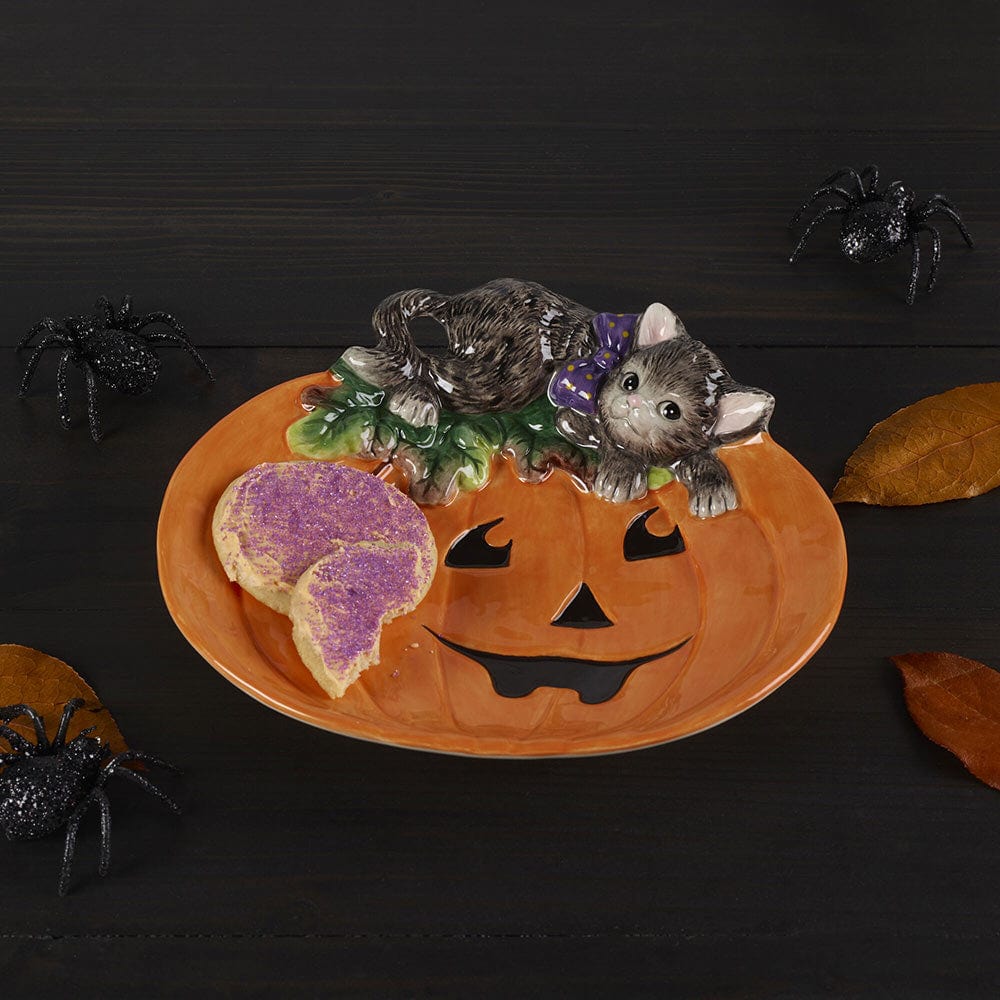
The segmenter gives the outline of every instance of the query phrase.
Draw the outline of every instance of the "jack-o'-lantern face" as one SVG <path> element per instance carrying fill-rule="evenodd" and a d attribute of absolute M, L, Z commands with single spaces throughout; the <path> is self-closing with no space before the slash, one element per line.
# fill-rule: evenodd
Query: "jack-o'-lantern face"
<path fill-rule="evenodd" d="M 345 358 L 334 367 L 334 387 L 313 386 L 302 398 L 310 413 L 288 429 L 288 442 L 299 456 L 379 463 L 377 474 L 395 483 L 423 507 L 441 556 L 433 586 L 419 607 L 382 629 L 381 655 L 400 664 L 398 693 L 371 678 L 366 681 L 393 702 L 393 711 L 422 718 L 433 703 L 460 727 L 488 725 L 500 696 L 538 703 L 548 700 L 564 716 L 572 691 L 578 695 L 573 708 L 607 702 L 620 693 L 631 703 L 630 691 L 658 697 L 632 676 L 638 671 L 657 680 L 661 697 L 701 643 L 708 589 L 719 589 L 727 607 L 754 594 L 732 586 L 726 558 L 706 563 L 712 587 L 707 589 L 700 562 L 692 556 L 688 530 L 700 540 L 704 530 L 691 522 L 684 488 L 674 483 L 630 504 L 609 503 L 584 489 L 566 470 L 587 479 L 595 456 L 574 445 L 546 396 L 517 411 L 469 415 L 442 410 L 434 428 L 416 428 L 394 413 L 384 391 L 364 381 Z M 760 550 L 761 534 L 741 513 L 729 512 L 714 533 L 727 538 L 734 551 L 758 553 L 757 565 L 770 567 L 770 556 Z M 753 408 L 740 392 L 736 413 L 767 421 L 758 398 Z M 721 439 L 749 430 L 743 424 L 720 431 L 722 404 L 712 432 Z M 509 702 L 501 707 L 512 721 L 520 710 Z M 714 552 L 718 543 L 707 543 L 703 554 Z"/>
<path fill-rule="evenodd" d="M 575 690 L 584 703 L 602 703 L 615 695 L 634 670 L 648 663 L 683 665 L 687 647 L 701 624 L 701 588 L 682 530 L 655 492 L 631 504 L 610 504 L 580 490 L 568 476 L 558 475 L 541 485 L 519 483 L 504 462 L 488 487 L 445 508 L 424 508 L 439 548 L 439 569 L 431 591 L 418 613 L 424 626 L 450 655 L 478 663 L 488 674 L 498 695 L 520 698 L 543 686 Z"/>

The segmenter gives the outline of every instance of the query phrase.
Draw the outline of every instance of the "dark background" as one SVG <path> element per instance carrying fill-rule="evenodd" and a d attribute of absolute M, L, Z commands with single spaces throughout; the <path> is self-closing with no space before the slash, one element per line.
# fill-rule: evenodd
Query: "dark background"
<path fill-rule="evenodd" d="M 370 309 L 387 293 L 416 284 L 453 292 L 504 274 L 532 278 L 599 309 L 638 310 L 654 297 L 669 302 L 740 378 L 775 391 L 774 435 L 829 489 L 868 427 L 901 406 L 956 385 L 997 378 L 1000 73 L 1000 7 L 993 3 L 553 3 L 37 2 L 0 4 L 0 317 L 10 346 L 41 316 L 85 312 L 99 292 L 178 313 L 220 377 L 211 389 L 184 356 L 169 351 L 155 392 L 138 400 L 102 394 L 108 438 L 96 448 L 85 430 L 82 386 L 73 380 L 74 428 L 57 424 L 54 354 L 44 360 L 28 400 L 14 399 L 22 358 L 2 351 L 0 640 L 37 646 L 74 664 L 112 708 L 130 742 L 181 764 L 179 821 L 130 786 L 115 785 L 113 877 L 96 878 L 96 823 L 85 824 L 71 896 L 55 896 L 61 839 L 2 845 L 0 980 L 7 995 L 604 996 L 659 997 L 995 996 L 1000 985 L 1000 799 L 911 724 L 888 654 L 942 648 L 1000 665 L 997 536 L 1000 495 L 912 510 L 841 508 L 851 564 L 839 626 L 813 662 L 772 697 L 724 726 L 673 745 L 611 758 L 517 762 L 448 758 L 365 744 L 311 729 L 265 709 L 230 686 L 188 647 L 162 605 L 153 548 L 159 503 L 173 467 L 206 429 L 239 403 L 282 380 L 328 366 L 345 344 L 368 341 Z M 905 307 L 909 255 L 863 270 L 837 255 L 831 223 L 792 270 L 786 221 L 797 204 L 835 167 L 875 162 L 925 195 L 940 189 L 957 201 L 979 245 L 970 253 L 947 223 L 939 289 Z"/>

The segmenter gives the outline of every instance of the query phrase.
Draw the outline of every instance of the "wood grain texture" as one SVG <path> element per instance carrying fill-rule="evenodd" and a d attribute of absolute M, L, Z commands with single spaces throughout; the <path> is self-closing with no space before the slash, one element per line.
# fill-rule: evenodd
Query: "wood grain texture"
<path fill-rule="evenodd" d="M 914 128 L 934 135 L 956 127 L 996 130 L 995 45 L 1000 13 L 989 0 L 974 0 L 944 8 L 932 0 L 863 8 L 848 5 L 816 11 L 785 2 L 762 3 L 750 11 L 730 0 L 683 0 L 665 7 L 654 0 L 627 0 L 610 12 L 605 4 L 519 1 L 471 8 L 457 0 L 417 7 L 394 0 L 376 0 L 363 8 L 298 0 L 250 5 L 231 0 L 214 3 L 96 0 L 81 17 L 63 0 L 40 0 L 32 5 L 5 3 L 5 35 L 0 74 L 5 119 L 41 130 L 59 123 L 86 128 L 124 127 L 151 130 L 187 124 L 210 131 L 260 125 L 273 128 L 416 123 L 538 126 L 561 132 L 600 126 L 763 129 L 793 126 L 825 132 L 837 124 L 861 129 Z M 47 72 L 58 53 L 59 72 Z"/>
<path fill-rule="evenodd" d="M 44 982 L 70 963 L 82 978 L 98 979 L 122 996 L 140 989 L 145 998 L 236 996 L 265 999 L 270 996 L 352 998 L 359 996 L 470 996 L 507 1000 L 512 983 L 497 970 L 516 968 L 516 988 L 550 997 L 627 996 L 655 1000 L 663 996 L 666 982 L 681 996 L 702 997 L 711 982 L 714 996 L 741 998 L 749 995 L 802 997 L 900 995 L 917 1000 L 935 1000 L 943 994 L 970 996 L 995 991 L 1000 983 L 983 955 L 995 946 L 995 935 L 985 932 L 942 944 L 929 937 L 914 955 L 901 943 L 877 947 L 877 969 L 871 938 L 855 928 L 836 936 L 800 931 L 779 920 L 746 927 L 740 934 L 695 933 L 681 928 L 659 937 L 616 933 L 568 937 L 520 934 L 490 937 L 389 936 L 375 941 L 344 935 L 262 939 L 251 936 L 220 938 L 41 938 L 21 946 L 21 968 L 10 982 L 18 985 Z M 758 989 L 748 988 L 748 969 L 766 968 Z M 148 969 L 177 968 L 174 978 L 167 983 Z M 135 955 L 136 966 L 124 965 L 122 954 Z M 719 964 L 720 948 L 725 949 L 727 963 Z M 335 982 L 323 970 L 338 969 Z"/>
<path fill-rule="evenodd" d="M 370 337 L 372 309 L 386 294 L 414 286 L 455 293 L 500 276 L 528 277 L 598 310 L 640 311 L 656 297 L 674 306 L 694 334 L 714 344 L 994 344 L 1000 238 L 1000 197 L 994 184 L 1000 134 L 961 131 L 929 144 L 925 133 L 768 131 L 586 128 L 553 131 L 537 126 L 348 126 L 203 132 L 187 129 L 1 130 L 6 154 L 0 168 L 0 260 L 9 279 L 5 312 L 14 330 L 28 329 L 41 315 L 89 311 L 96 294 L 133 294 L 139 307 L 175 309 L 198 344 L 303 346 Z M 873 161 L 925 196 L 941 188 L 960 206 L 978 245 L 970 252 L 948 222 L 938 288 L 905 307 L 911 255 L 906 251 L 882 265 L 861 267 L 838 254 L 835 223 L 818 231 L 794 268 L 787 261 L 796 239 L 786 226 L 795 209 L 837 164 Z M 422 343 L 444 343 L 441 330 L 429 320 L 414 327 Z"/>
<path fill-rule="evenodd" d="M 103 397 L 108 436 L 102 447 L 57 426 L 53 356 L 44 361 L 29 399 L 12 398 L 23 358 L 0 351 L 0 641 L 33 645 L 73 663 L 109 706 L 129 743 L 181 764 L 184 777 L 161 779 L 187 810 L 179 821 L 125 782 L 113 789 L 113 877 L 96 879 L 96 829 L 84 826 L 71 896 L 56 898 L 59 839 L 2 845 L 7 914 L 0 935 L 0 972 L 10 995 L 455 996 L 996 996 L 1000 798 L 912 727 L 888 653 L 936 647 L 995 664 L 1000 646 L 995 531 L 1000 495 L 906 510 L 841 508 L 851 565 L 844 613 L 828 644 L 799 676 L 745 715 L 689 741 L 622 757 L 542 762 L 469 761 L 400 751 L 334 737 L 271 713 L 224 682 L 187 645 L 164 610 L 155 575 L 155 518 L 171 469 L 206 428 L 255 392 L 330 363 L 346 344 L 366 341 L 371 308 L 387 293 L 416 284 L 452 292 L 504 274 L 527 276 L 600 309 L 626 310 L 665 299 L 743 380 L 775 391 L 774 434 L 829 490 L 865 431 L 893 410 L 954 385 L 996 379 L 1000 165 L 1000 8 L 990 2 L 900 2 L 824 9 L 788 2 L 585 3 L 409 4 L 221 3 L 0 2 L 0 316 L 10 345 L 42 315 L 84 312 L 100 292 L 177 312 L 220 376 L 213 388 L 181 354 L 164 352 L 163 378 L 148 398 Z M 938 289 L 906 308 L 907 260 L 855 268 L 822 232 L 792 269 L 787 218 L 834 167 L 872 161 L 925 195 L 940 189 L 956 199 L 978 244 L 972 253 L 947 231 Z"/>

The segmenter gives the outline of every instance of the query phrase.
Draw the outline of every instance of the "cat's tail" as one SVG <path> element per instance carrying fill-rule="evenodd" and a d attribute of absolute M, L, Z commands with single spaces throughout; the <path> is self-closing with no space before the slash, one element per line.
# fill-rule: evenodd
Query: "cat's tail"
<path fill-rule="evenodd" d="M 433 377 L 430 358 L 416 345 L 407 321 L 416 317 L 430 317 L 444 324 L 450 297 L 428 289 L 412 289 L 390 295 L 375 308 L 372 319 L 377 345 L 375 349 L 353 347 L 344 352 L 343 359 L 358 375 L 389 393 L 391 410 L 415 425 L 436 424 L 441 402 Z"/>
<path fill-rule="evenodd" d="M 407 361 L 415 363 L 423 357 L 416 345 L 408 326 L 408 319 L 419 317 L 430 317 L 443 323 L 450 297 L 429 289 L 412 289 L 391 295 L 382 301 L 373 312 L 372 324 L 377 337 L 377 346 L 403 363 Z"/>

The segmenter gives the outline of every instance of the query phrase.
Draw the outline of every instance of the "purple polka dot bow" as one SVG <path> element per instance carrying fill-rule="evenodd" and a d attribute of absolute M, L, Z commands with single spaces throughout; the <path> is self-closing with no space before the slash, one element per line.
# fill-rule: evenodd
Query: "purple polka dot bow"
<path fill-rule="evenodd" d="M 574 359 L 553 374 L 548 387 L 548 397 L 553 404 L 560 407 L 568 407 L 582 413 L 593 414 L 596 410 L 596 398 L 601 385 L 607 376 L 628 354 L 635 338 L 635 328 L 640 314 L 624 314 L 602 313 L 596 315 L 592 322 L 598 341 L 598 349 L 590 356 Z"/>

